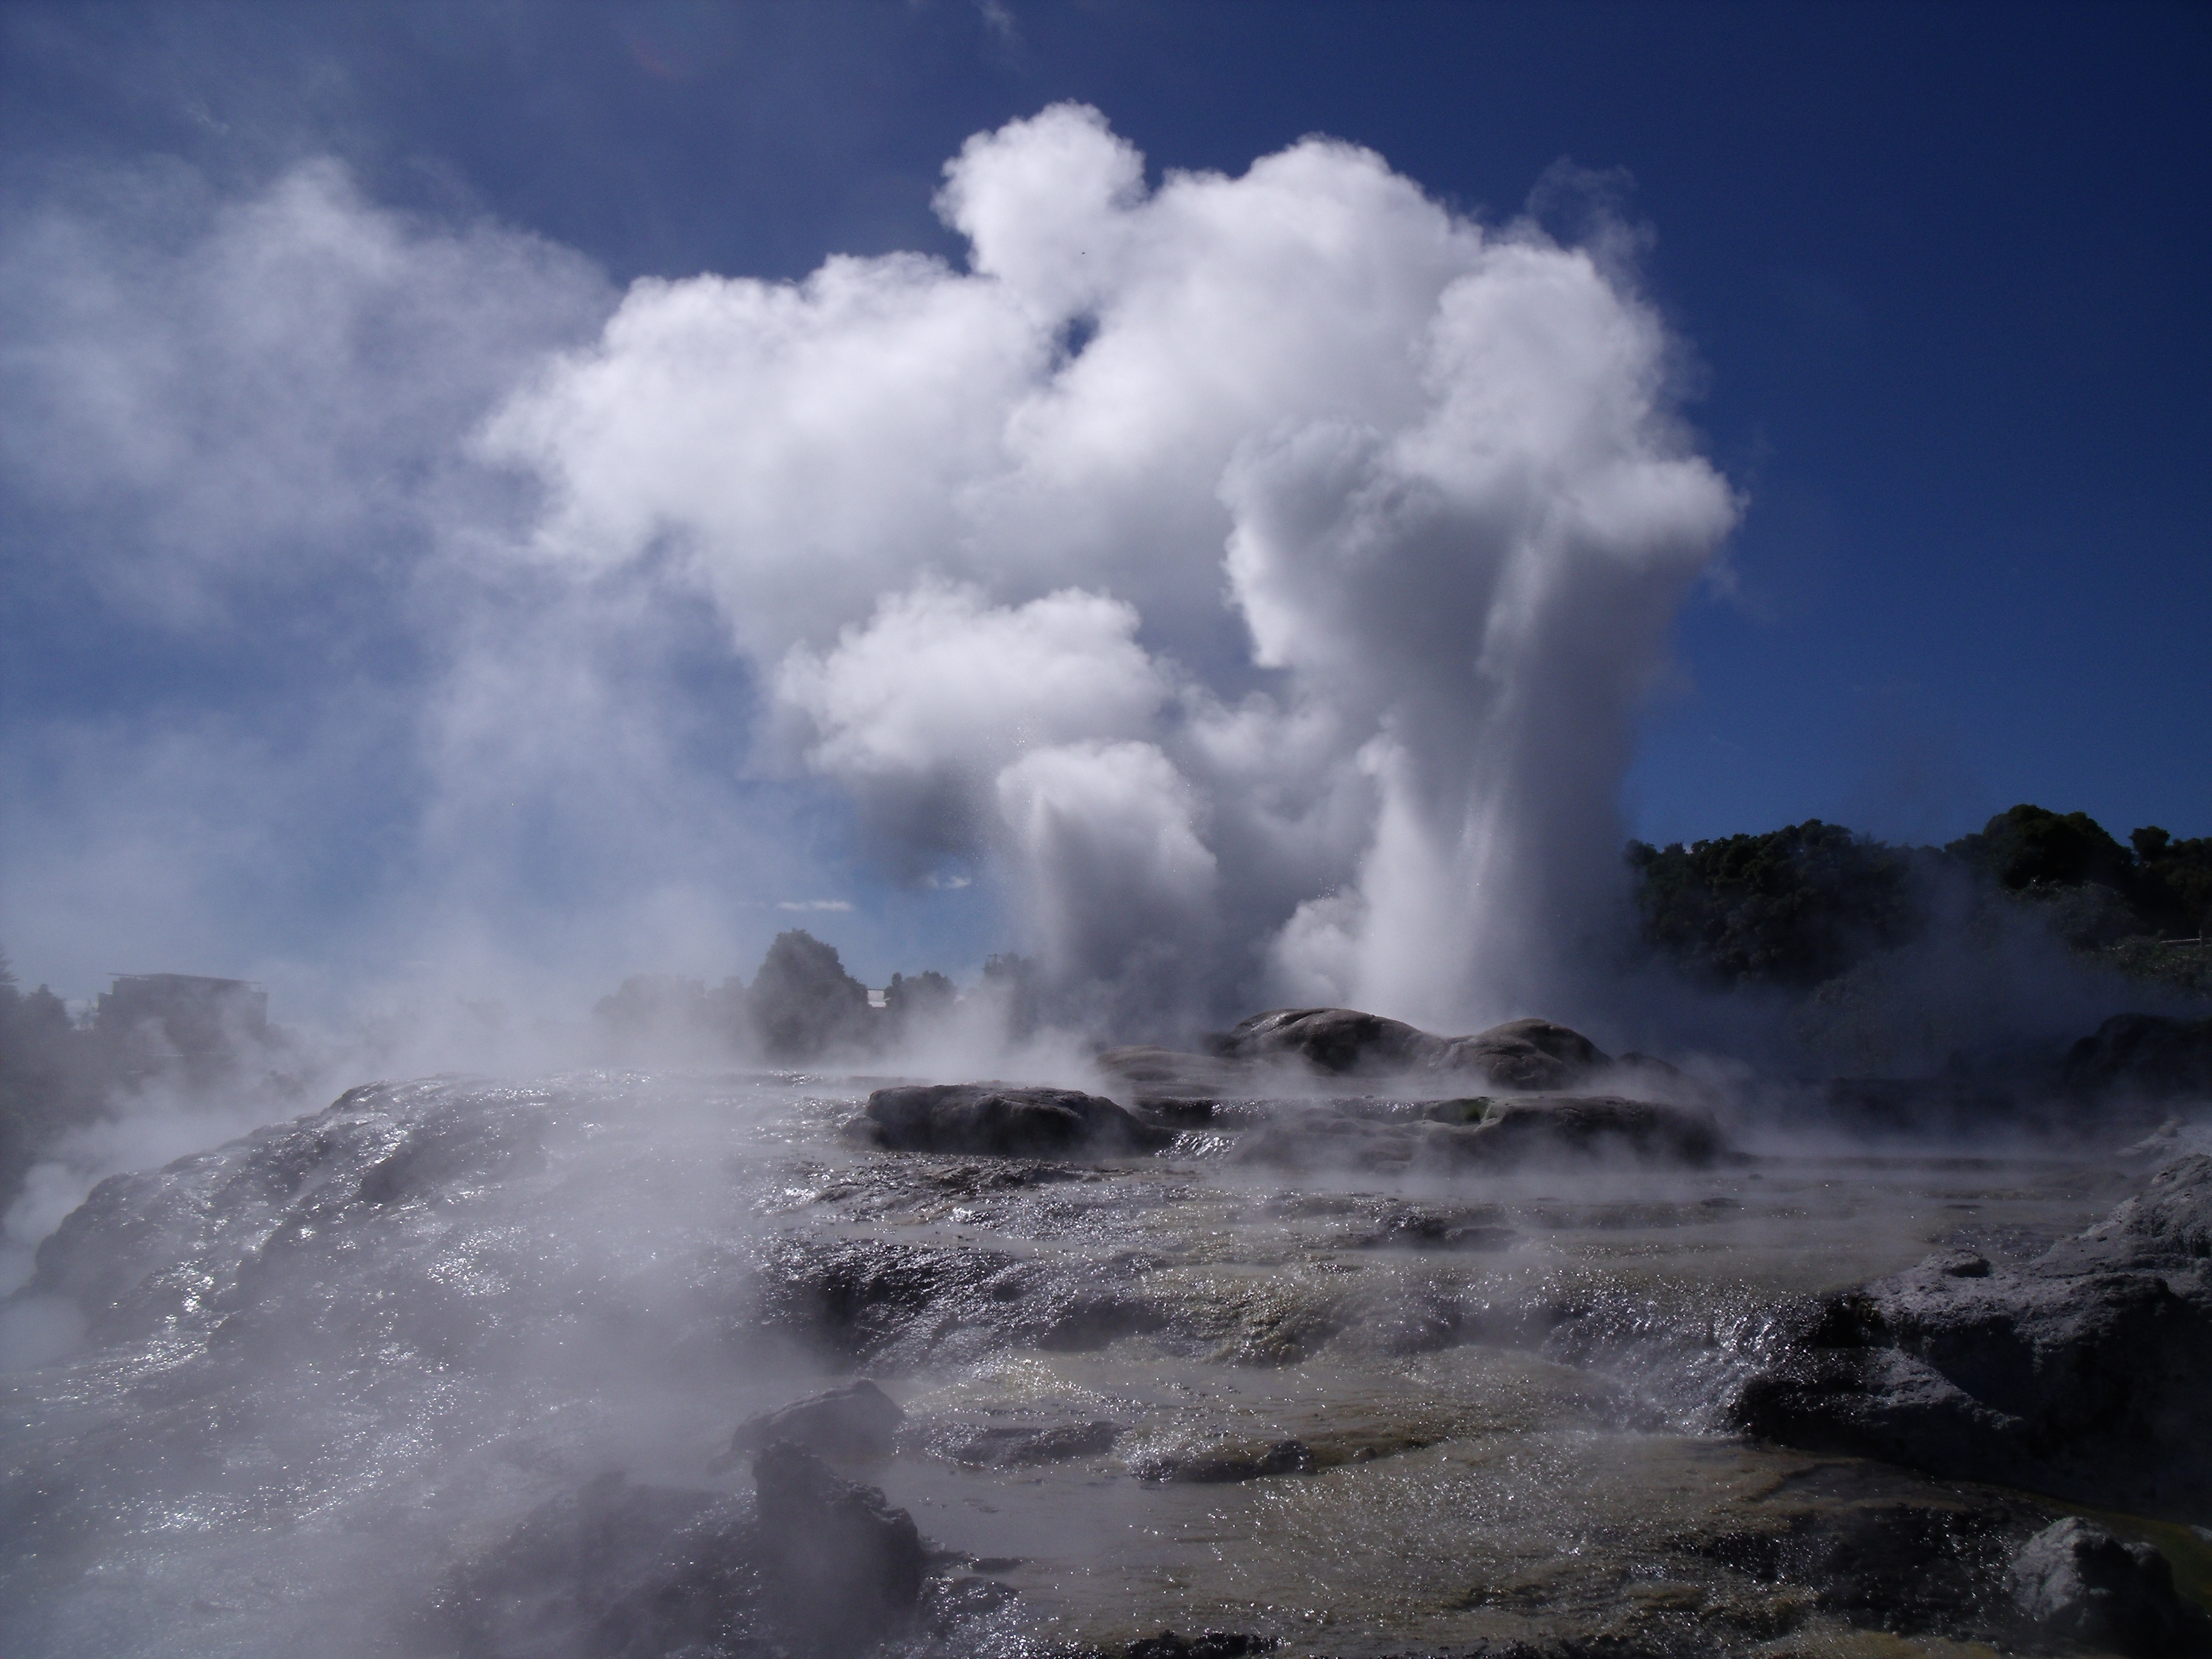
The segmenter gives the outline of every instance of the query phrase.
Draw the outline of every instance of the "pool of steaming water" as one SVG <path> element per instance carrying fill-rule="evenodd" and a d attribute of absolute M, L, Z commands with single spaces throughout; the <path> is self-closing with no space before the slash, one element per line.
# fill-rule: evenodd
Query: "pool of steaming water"
<path fill-rule="evenodd" d="M 899 1455 L 853 1473 L 910 1511 L 942 1560 L 1018 1592 L 967 1639 L 977 1649 L 1105 1646 L 1165 1629 L 1255 1632 L 1288 1656 L 1437 1650 L 1504 1638 L 1698 1629 L 1753 1643 L 1788 1632 L 1826 1651 L 1949 1651 L 1942 1639 L 1866 1632 L 1761 1563 L 1814 1518 L 1966 1505 L 1964 1488 L 1858 1462 L 1759 1448 L 1724 1433 L 1716 1410 L 1785 1298 L 1894 1271 L 1945 1243 L 2023 1256 L 2109 1209 L 2121 1179 L 2106 1167 L 2038 1160 L 1761 1158 L 1701 1174 L 1562 1171 L 1412 1187 L 1358 1176 L 1284 1182 L 1234 1162 L 1232 1137 L 1194 1133 L 1160 1157 L 1064 1169 L 863 1151 L 836 1134 L 869 1084 L 799 1078 L 652 1079 L 592 1076 L 521 1087 L 438 1081 L 384 1091 L 105 1192 L 56 1238 L 19 1318 L 94 1317 L 73 1354 L 1 1379 L 0 1654 L 410 1655 L 453 1650 L 421 1611 L 441 1576 L 543 1502 L 611 1468 L 659 1484 L 744 1488 L 745 1472 L 704 1473 L 740 1418 L 858 1374 L 874 1376 L 908 1413 Z M 923 1264 L 965 1291 L 920 1291 L 873 1311 L 846 1292 L 837 1322 L 776 1316 L 776 1273 L 828 1260 Z M 983 1429 L 1110 1422 L 1111 1448 L 1057 1462 L 976 1468 L 945 1451 Z"/>

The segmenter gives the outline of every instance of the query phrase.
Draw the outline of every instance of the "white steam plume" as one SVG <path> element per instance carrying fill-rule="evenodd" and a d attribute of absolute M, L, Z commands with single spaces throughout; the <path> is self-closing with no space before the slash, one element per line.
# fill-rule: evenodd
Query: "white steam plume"
<path fill-rule="evenodd" d="M 917 256 L 833 259 L 797 286 L 715 277 L 635 284 L 593 349 L 571 356 L 492 418 L 483 450 L 547 481 L 540 554 L 593 576 L 640 563 L 678 570 L 715 599 L 738 646 L 764 672 L 794 755 L 850 791 L 892 862 L 918 878 L 948 855 L 1002 860 L 1027 903 L 1028 945 L 1104 1018 L 1156 1017 L 1188 1000 L 1338 1000 L 1444 1026 L 1531 1012 L 1617 861 L 1616 798 L 1639 702 L 1662 663 L 1673 612 L 1734 521 L 1735 501 L 1671 417 L 1668 337 L 1621 274 L 1523 224 L 1494 232 L 1449 214 L 1368 151 L 1317 138 L 1256 162 L 1243 177 L 1175 173 L 1147 191 L 1140 157 L 1092 109 L 1065 105 L 970 141 L 950 167 L 939 210 L 972 246 L 966 272 Z"/>

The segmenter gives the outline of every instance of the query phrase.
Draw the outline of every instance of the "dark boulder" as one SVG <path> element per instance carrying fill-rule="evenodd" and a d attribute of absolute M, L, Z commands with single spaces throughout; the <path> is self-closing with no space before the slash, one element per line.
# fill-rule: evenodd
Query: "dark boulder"
<path fill-rule="evenodd" d="M 1285 1439 L 1263 1444 L 1216 1447 L 1211 1449 L 1158 1455 L 1141 1460 L 1132 1469 L 1140 1480 L 1157 1483 L 1228 1484 L 1280 1475 L 1310 1474 L 1317 1466 L 1313 1450 L 1298 1439 Z"/>
<path fill-rule="evenodd" d="M 1154 1151 L 1172 1142 L 1171 1132 L 1144 1123 L 1110 1100 L 1068 1089 L 994 1085 L 908 1085 L 876 1090 L 869 1097 L 860 1132 L 891 1150 L 1023 1157 Z"/>
<path fill-rule="evenodd" d="M 625 1659 L 681 1653 L 690 1659 L 736 1659 L 764 1653 L 842 1659 L 901 1634 L 912 1624 L 922 1584 L 925 1550 L 907 1512 L 888 1508 L 880 1492 L 840 1480 L 812 1453 L 780 1441 L 759 1454 L 752 1498 L 641 1485 L 610 1473 L 532 1512 L 505 1540 L 454 1570 L 434 1594 L 429 1615 L 460 1651 L 482 1659 Z"/>
<path fill-rule="evenodd" d="M 753 1468 L 768 1607 L 784 1627 L 799 1634 L 816 1650 L 834 1655 L 853 1654 L 905 1627 L 914 1613 L 924 1575 L 925 1554 L 915 1524 L 906 1511 L 889 1507 L 881 1491 L 840 1480 L 814 1454 L 787 1442 L 775 1442 L 759 1453 Z"/>
<path fill-rule="evenodd" d="M 905 1413 L 872 1382 L 864 1379 L 747 1419 L 733 1433 L 728 1451 L 708 1465 L 709 1473 L 721 1473 L 763 1447 L 778 1441 L 788 1442 L 824 1457 L 844 1462 L 872 1462 L 890 1456 Z"/>
<path fill-rule="evenodd" d="M 2027 1541 L 2013 1560 L 2009 1582 L 2021 1616 L 2050 1635 L 2143 1659 L 2212 1654 L 2212 1617 L 2178 1596 L 2166 1559 L 2150 1544 L 2124 1543 L 2103 1528 L 2077 1516 L 2057 1521 Z"/>
<path fill-rule="evenodd" d="M 1212 1042 L 1218 1057 L 1232 1060 L 1296 1060 L 1326 1075 L 1401 1074 L 1431 1069 L 1443 1051 L 1444 1041 L 1397 1020 L 1345 1008 L 1299 1008 L 1271 1011 L 1249 1017 Z"/>
<path fill-rule="evenodd" d="M 1889 1279 L 1795 1307 L 1784 1316 L 1773 1349 L 1736 1394 L 1735 1419 L 1748 1432 L 1787 1444 L 1869 1455 L 1946 1475 L 1991 1481 L 2107 1508 L 2200 1520 L 2212 1509 L 2212 1437 L 2205 1434 L 2204 1380 L 2212 1370 L 2212 1156 L 2177 1159 L 2104 1222 L 2015 1269 L 1950 1252 Z"/>
<path fill-rule="evenodd" d="M 2212 1095 L 2212 1018 L 2185 1020 L 2139 1013 L 2115 1015 L 2070 1048 L 2061 1066 L 2061 1076 L 2069 1092 L 2094 1098 L 2166 1099 L 2178 1095 Z"/>
<path fill-rule="evenodd" d="M 1218 1059 L 1244 1064 L 1290 1061 L 1324 1076 L 1447 1077 L 1512 1091 L 1557 1091 L 1595 1078 L 1613 1064 L 1589 1039 L 1565 1026 L 1540 1018 L 1521 1018 L 1468 1036 L 1443 1037 L 1385 1017 L 1340 1007 L 1274 1010 L 1253 1016 L 1212 1041 Z M 1170 1069 L 1156 1057 L 1147 1062 L 1157 1072 Z"/>
<path fill-rule="evenodd" d="M 1162 1631 L 1158 1635 L 1133 1641 L 1122 1650 L 1119 1659 L 1245 1659 L 1272 1652 L 1279 1644 L 1276 1638 L 1253 1633 L 1208 1631 L 1188 1639 L 1171 1631 Z"/>
<path fill-rule="evenodd" d="M 1554 1022 L 1532 1018 L 1512 1021 L 1475 1035 L 1447 1040 L 1437 1071 L 1480 1076 L 1499 1089 L 1533 1092 L 1564 1090 L 1589 1079 L 1609 1065 L 1608 1058 L 1583 1036 Z"/>

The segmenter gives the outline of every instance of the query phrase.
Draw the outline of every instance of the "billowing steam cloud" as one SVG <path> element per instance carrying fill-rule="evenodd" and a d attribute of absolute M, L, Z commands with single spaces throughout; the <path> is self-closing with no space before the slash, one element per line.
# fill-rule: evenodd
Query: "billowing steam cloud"
<path fill-rule="evenodd" d="M 787 757 L 848 789 L 892 866 L 916 880 L 954 860 L 1001 861 L 1050 978 L 1108 1018 L 1265 998 L 1346 1001 L 1445 1027 L 1530 1011 L 1617 859 L 1615 801 L 1638 703 L 1663 659 L 1671 616 L 1735 519 L 1733 495 L 1670 416 L 1670 343 L 1654 313 L 1602 258 L 1521 226 L 1495 232 L 1455 216 L 1364 149 L 1316 138 L 1257 162 L 1242 178 L 1176 173 L 1148 190 L 1140 158 L 1092 109 L 1064 106 L 970 141 L 950 167 L 939 210 L 972 246 L 966 272 L 919 256 L 832 259 L 798 286 L 709 276 L 635 285 L 592 348 L 569 355 L 489 420 L 481 452 L 549 485 L 533 544 L 544 558 L 592 578 L 635 567 L 676 572 L 713 598 L 738 647 L 761 670 Z"/>

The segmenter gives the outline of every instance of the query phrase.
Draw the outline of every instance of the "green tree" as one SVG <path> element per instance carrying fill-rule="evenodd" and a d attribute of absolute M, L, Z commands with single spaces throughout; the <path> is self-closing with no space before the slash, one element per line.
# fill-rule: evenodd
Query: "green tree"
<path fill-rule="evenodd" d="M 1921 876 L 1927 855 L 1882 843 L 1815 819 L 1761 835 L 1744 835 L 1662 848 L 1632 841 L 1626 860 L 1638 873 L 1637 902 L 1644 943 L 1704 979 L 1721 983 L 1807 987 L 1838 974 L 1870 951 L 1905 944 L 1921 933 L 1928 915 Z"/>

